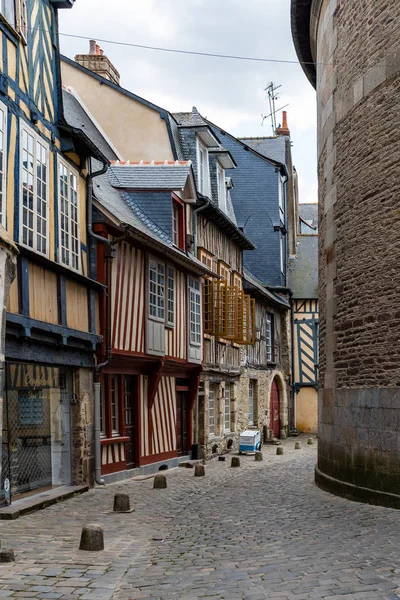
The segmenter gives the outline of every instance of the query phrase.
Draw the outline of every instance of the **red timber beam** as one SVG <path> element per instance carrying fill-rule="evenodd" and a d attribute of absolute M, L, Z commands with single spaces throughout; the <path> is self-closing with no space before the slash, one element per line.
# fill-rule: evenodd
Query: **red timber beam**
<path fill-rule="evenodd" d="M 150 454 L 153 454 L 154 450 L 153 445 L 153 438 L 154 428 L 152 416 L 152 410 L 154 403 L 160 380 L 162 375 L 162 371 L 164 367 L 164 361 L 160 360 L 156 364 L 150 372 L 148 376 L 148 415 L 149 437 L 149 444 Z"/>

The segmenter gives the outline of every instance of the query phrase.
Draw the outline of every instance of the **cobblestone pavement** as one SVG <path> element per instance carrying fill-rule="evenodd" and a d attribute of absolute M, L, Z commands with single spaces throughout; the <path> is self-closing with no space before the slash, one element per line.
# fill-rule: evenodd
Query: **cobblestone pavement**
<path fill-rule="evenodd" d="M 211 461 L 206 467 L 206 478 L 194 478 L 192 469 L 181 468 L 167 473 L 168 486 L 167 490 L 152 490 L 152 479 L 130 481 L 92 490 L 88 493 L 13 522 L 0 521 L 0 536 L 3 547 L 15 549 L 16 563 L 0 565 L 0 598 L 82 600 L 191 599 L 232 600 L 298 600 L 324 598 L 328 600 L 400 599 L 400 536 L 400 511 L 353 503 L 321 491 L 313 485 L 313 471 L 316 460 L 316 445 L 307 446 L 303 438 L 302 450 L 294 450 L 294 439 L 284 441 L 284 456 L 276 456 L 276 447 L 264 447 L 264 461 L 257 464 L 251 456 L 241 458 L 242 467 L 234 470 L 228 462 Z M 81 527 L 88 522 L 103 523 L 105 535 L 105 551 L 92 553 L 78 550 Z M 115 491 L 129 492 L 134 513 L 120 515 L 111 513 Z"/>

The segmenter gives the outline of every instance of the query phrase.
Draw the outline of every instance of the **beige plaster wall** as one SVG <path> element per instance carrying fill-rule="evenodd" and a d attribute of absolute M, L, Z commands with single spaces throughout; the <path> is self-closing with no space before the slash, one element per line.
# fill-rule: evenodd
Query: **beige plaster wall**
<path fill-rule="evenodd" d="M 82 101 L 114 145 L 123 160 L 173 160 L 173 156 L 165 120 L 161 119 L 159 113 L 120 92 L 106 84 L 101 84 L 97 79 L 66 63 L 61 60 L 61 68 L 63 85 L 70 86 L 76 91 Z"/>
<path fill-rule="evenodd" d="M 302 387 L 296 397 L 296 427 L 303 433 L 317 433 L 318 429 L 318 393 L 315 388 L 307 387 Z"/>

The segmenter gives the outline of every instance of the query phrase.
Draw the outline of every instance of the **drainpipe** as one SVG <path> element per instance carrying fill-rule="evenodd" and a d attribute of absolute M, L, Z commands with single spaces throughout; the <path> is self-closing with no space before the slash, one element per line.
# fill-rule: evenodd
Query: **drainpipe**
<path fill-rule="evenodd" d="M 101 477 L 101 433 L 100 422 L 101 400 L 100 370 L 109 363 L 111 356 L 111 346 L 108 342 L 108 328 L 109 320 L 107 317 L 106 330 L 106 357 L 104 362 L 96 365 L 94 377 L 94 426 L 95 448 L 95 482 L 99 485 L 105 485 L 105 481 Z M 107 172 L 108 166 L 105 162 L 100 170 L 90 173 L 87 178 L 87 227 L 88 235 L 93 239 L 110 246 L 112 245 L 108 239 L 94 233 L 93 230 L 92 211 L 93 203 L 93 179 Z M 94 252 L 90 252 L 90 263 L 89 268 L 91 277 L 95 277 L 96 269 L 96 256 Z"/>

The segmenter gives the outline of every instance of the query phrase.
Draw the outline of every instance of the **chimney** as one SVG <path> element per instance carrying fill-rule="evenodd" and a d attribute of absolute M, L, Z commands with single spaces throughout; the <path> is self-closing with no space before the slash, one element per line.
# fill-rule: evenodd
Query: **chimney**
<path fill-rule="evenodd" d="M 279 136 L 289 136 L 290 138 L 290 132 L 287 121 L 287 111 L 283 111 L 282 114 L 282 125 L 283 126 L 279 125 L 276 130 L 276 135 Z"/>
<path fill-rule="evenodd" d="M 75 56 L 74 60 L 82 66 L 94 72 L 115 84 L 120 86 L 120 75 L 119 73 L 100 47 L 95 40 L 90 40 L 89 45 L 89 54 L 79 54 Z"/>

